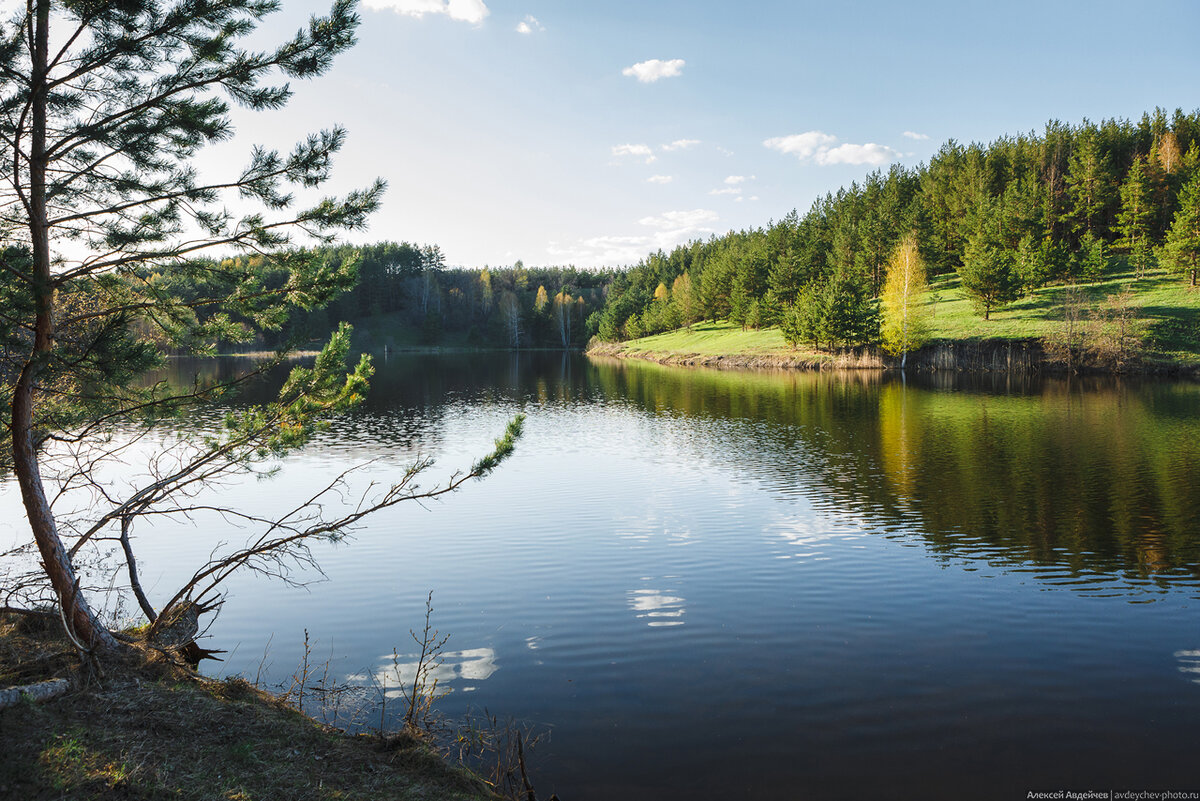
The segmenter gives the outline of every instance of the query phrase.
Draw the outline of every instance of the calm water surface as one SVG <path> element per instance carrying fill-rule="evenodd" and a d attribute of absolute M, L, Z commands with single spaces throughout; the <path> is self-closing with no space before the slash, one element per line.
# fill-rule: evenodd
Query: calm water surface
<path fill-rule="evenodd" d="M 449 636 L 439 708 L 452 718 L 470 707 L 526 721 L 552 732 L 537 750 L 536 787 L 570 801 L 598 799 L 863 798 L 1025 798 L 1028 790 L 1200 789 L 1195 760 L 1200 736 L 1200 385 L 1183 383 L 935 377 L 718 372 L 548 356 L 471 355 L 380 359 L 369 402 L 268 480 L 224 487 L 221 498 L 262 511 L 279 510 L 345 467 L 374 458 L 372 477 L 383 481 L 421 453 L 438 459 L 423 483 L 433 485 L 486 451 L 514 412 L 529 415 L 517 454 L 494 475 L 440 502 L 385 511 L 346 542 L 316 550 L 326 578 L 302 590 L 248 576 L 234 582 L 209 644 L 234 651 L 217 670 L 283 681 L 297 668 L 306 628 L 315 657 L 354 682 L 407 660 L 431 589 L 436 627 Z M 217 522 L 139 530 L 145 581 L 162 596 L 219 541 L 241 541 L 247 533 Z"/>

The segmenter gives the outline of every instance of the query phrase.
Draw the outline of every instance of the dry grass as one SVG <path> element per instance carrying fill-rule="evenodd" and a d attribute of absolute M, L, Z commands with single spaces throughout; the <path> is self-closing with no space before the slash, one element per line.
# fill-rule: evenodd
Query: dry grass
<path fill-rule="evenodd" d="M 5 613 L 0 615 L 0 687 L 24 685 L 51 678 L 69 678 L 78 661 L 59 636 L 59 623 L 57 618 L 51 615 L 20 615 Z"/>
<path fill-rule="evenodd" d="M 382 741 L 377 737 L 350 737 L 314 721 L 240 679 L 211 681 L 162 665 L 148 664 L 106 670 L 110 677 L 92 681 L 62 697 L 40 704 L 24 703 L 0 713 L 0 799 L 222 799 L 242 801 L 273 799 L 482 799 L 495 798 L 478 778 L 445 762 L 416 736 L 401 734 Z M 73 674 L 74 658 L 46 624 L 28 623 L 6 614 L 0 617 L 0 675 L 23 682 Z"/>

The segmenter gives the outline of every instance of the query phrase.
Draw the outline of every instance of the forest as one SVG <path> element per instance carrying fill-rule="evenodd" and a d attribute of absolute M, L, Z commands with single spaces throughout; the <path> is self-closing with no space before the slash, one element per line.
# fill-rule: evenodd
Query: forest
<path fill-rule="evenodd" d="M 363 246 L 342 245 L 289 253 L 288 258 L 322 261 L 332 271 L 351 265 L 358 276 L 344 291 L 324 304 L 291 311 L 286 321 L 276 328 L 255 331 L 253 326 L 235 325 L 225 329 L 213 344 L 219 353 L 296 346 L 327 338 L 341 321 L 355 325 L 355 344 L 364 350 L 392 347 L 451 345 L 490 348 L 583 348 L 591 333 L 586 328 L 587 318 L 601 308 L 615 271 L 591 271 L 571 267 L 527 268 L 520 262 L 503 268 L 448 268 L 439 245 L 384 242 Z M 287 273 L 273 257 L 251 256 L 225 260 L 203 275 L 253 274 L 268 287 L 277 287 L 287 280 Z M 214 290 L 193 272 L 153 275 L 169 285 L 168 292 L 185 304 L 189 298 L 211 296 Z"/>
<path fill-rule="evenodd" d="M 1042 132 L 1003 137 L 989 144 L 946 142 L 929 162 L 910 169 L 897 164 L 818 199 L 803 216 L 796 211 L 759 228 L 731 232 L 649 254 L 631 268 L 591 270 L 574 267 L 448 267 L 440 246 L 385 242 L 364 246 L 331 246 L 290 254 L 329 263 L 334 270 L 355 263 L 358 279 L 326 305 L 294 310 L 282 326 L 240 338 L 238 325 L 223 328 L 217 350 L 273 348 L 325 338 L 343 320 L 356 325 L 356 345 L 362 349 L 445 345 L 505 348 L 582 348 L 593 337 L 610 342 L 639 338 L 709 320 L 727 320 L 747 330 L 779 326 L 788 342 L 828 349 L 880 342 L 880 305 L 889 263 L 903 239 L 913 243 L 930 276 L 953 276 L 978 310 L 982 337 L 991 312 L 1050 283 L 1091 282 L 1117 261 L 1139 278 L 1155 268 L 1173 271 L 1194 287 L 1200 256 L 1200 113 L 1159 109 L 1134 122 L 1115 119 L 1072 126 L 1054 120 Z M 180 300 L 213 293 L 195 270 L 153 276 Z M 256 255 L 213 266 L 256 274 L 268 285 L 285 281 L 286 270 Z"/>
<path fill-rule="evenodd" d="M 804 215 L 794 212 L 761 228 L 733 232 L 649 255 L 631 269 L 615 273 L 605 304 L 590 326 L 603 341 L 618 341 L 658 333 L 705 320 L 727 319 L 747 329 L 780 325 L 787 340 L 829 347 L 871 343 L 879 337 L 879 303 L 889 260 L 903 238 L 912 235 L 931 276 L 956 274 L 985 322 L 992 311 L 1050 282 L 1074 283 L 1096 278 L 1114 258 L 1123 258 L 1139 278 L 1155 267 L 1176 271 L 1194 287 L 1200 243 L 1200 112 L 1167 114 L 1161 107 L 1135 123 L 1115 119 L 1072 126 L 1054 120 L 1042 132 L 1000 138 L 990 144 L 946 142 L 928 163 L 909 169 L 897 164 L 817 200 Z"/>

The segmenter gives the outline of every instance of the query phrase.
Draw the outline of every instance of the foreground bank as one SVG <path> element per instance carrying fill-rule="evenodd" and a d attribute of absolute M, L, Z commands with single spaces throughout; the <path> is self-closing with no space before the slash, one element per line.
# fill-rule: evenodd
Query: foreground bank
<path fill-rule="evenodd" d="M 213 681 L 177 668 L 149 665 L 106 670 L 104 675 L 82 675 L 72 654 L 57 634 L 58 619 L 0 614 L 0 685 L 27 684 L 53 677 L 70 678 L 70 691 L 45 702 L 24 701 L 0 713 L 0 798 L 92 800 L 126 798 L 153 799 L 440 799 L 470 801 L 497 798 L 479 778 L 446 762 L 418 738 L 402 734 L 391 737 L 349 736 L 323 725 L 240 679 Z"/>

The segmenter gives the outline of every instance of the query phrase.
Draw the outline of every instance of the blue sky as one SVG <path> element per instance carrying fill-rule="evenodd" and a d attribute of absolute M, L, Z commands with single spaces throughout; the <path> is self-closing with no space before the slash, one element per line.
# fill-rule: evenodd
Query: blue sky
<path fill-rule="evenodd" d="M 391 185 L 383 209 L 354 241 L 398 240 L 439 244 L 453 266 L 574 264 L 581 267 L 629 264 L 653 249 L 738 228 L 759 226 L 894 161 L 915 167 L 951 138 L 964 142 L 1041 129 L 1048 119 L 1139 118 L 1143 110 L 1198 107 L 1200 6 L 1195 0 L 1162 0 L 1150 8 L 1102 0 L 986 3 L 914 2 L 566 2 L 562 0 L 364 0 L 359 44 L 320 80 L 297 85 L 293 103 L 282 112 L 237 115 L 239 137 L 211 158 L 236 160 L 257 141 L 285 148 L 307 132 L 339 122 L 351 133 L 330 187 L 344 191 L 383 176 Z M 288 0 L 262 29 L 263 42 L 279 40 L 328 4 Z"/>

